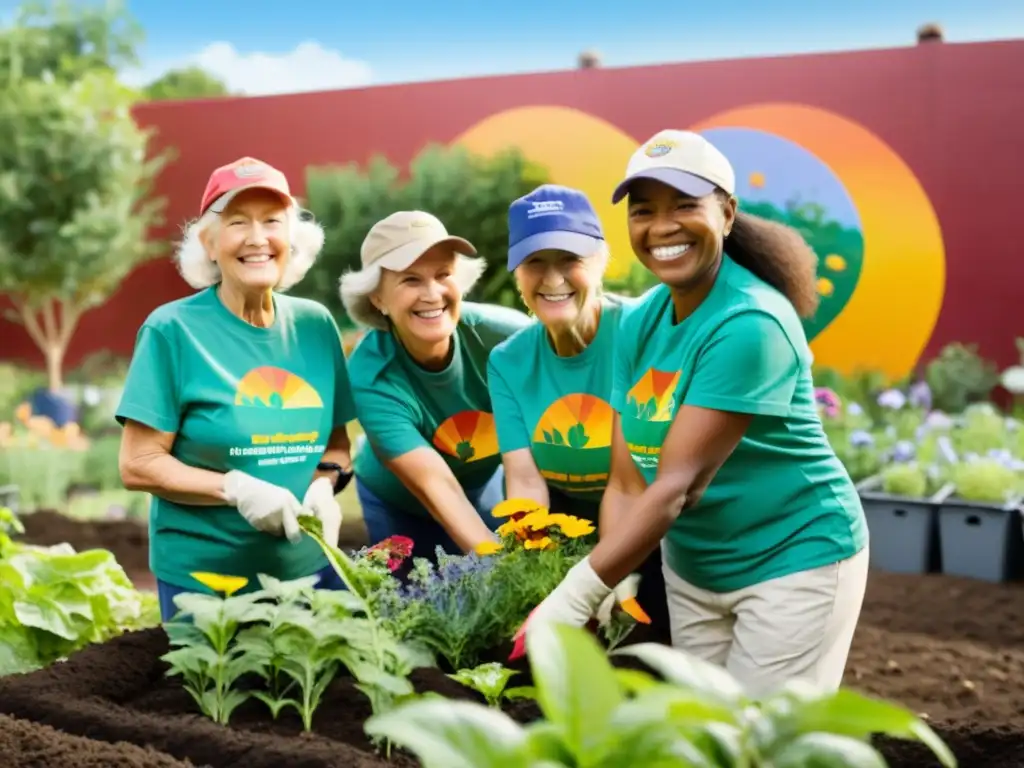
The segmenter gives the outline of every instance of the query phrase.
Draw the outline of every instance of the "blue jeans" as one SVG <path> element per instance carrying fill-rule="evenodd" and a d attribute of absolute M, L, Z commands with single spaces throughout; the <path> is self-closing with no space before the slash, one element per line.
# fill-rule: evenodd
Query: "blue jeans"
<path fill-rule="evenodd" d="M 436 563 L 435 547 L 440 546 L 448 554 L 463 554 L 441 525 L 431 517 L 413 514 L 390 506 L 370 491 L 356 478 L 357 495 L 361 506 L 370 544 L 374 544 L 394 535 L 410 537 L 414 541 L 413 557 L 422 557 Z M 502 521 L 493 517 L 490 513 L 492 508 L 505 498 L 503 467 L 499 466 L 488 482 L 479 489 L 465 489 L 466 497 L 476 510 L 485 524 L 492 530 L 496 530 Z"/>
<path fill-rule="evenodd" d="M 160 611 L 163 622 L 168 622 L 179 612 L 173 601 L 176 595 L 197 591 L 177 586 L 157 579 L 157 588 Z M 332 566 L 329 565 L 316 573 L 321 578 L 316 587 L 320 589 L 342 590 L 346 589 L 344 583 Z"/>

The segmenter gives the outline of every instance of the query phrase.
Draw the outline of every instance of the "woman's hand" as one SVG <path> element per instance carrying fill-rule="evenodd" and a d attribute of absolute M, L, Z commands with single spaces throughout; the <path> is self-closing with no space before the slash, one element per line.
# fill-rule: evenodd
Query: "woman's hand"
<path fill-rule="evenodd" d="M 337 502 L 333 484 L 328 477 L 320 477 L 311 484 L 304 497 L 302 504 L 302 510 L 313 515 L 321 522 L 324 540 L 333 547 L 337 547 L 343 515 L 340 506 Z"/>
<path fill-rule="evenodd" d="M 614 596 L 614 592 L 598 576 L 591 566 L 588 557 L 576 564 L 566 575 L 560 584 L 535 608 L 514 637 L 515 644 L 510 659 L 515 659 L 522 655 L 525 649 L 525 635 L 539 625 L 549 623 L 558 623 L 581 627 L 586 625 L 595 615 L 602 602 L 609 596 Z"/>
<path fill-rule="evenodd" d="M 297 519 L 302 509 L 302 505 L 290 491 L 234 469 L 225 475 L 224 485 L 225 497 L 229 504 L 234 505 L 245 520 L 254 528 L 268 534 L 286 536 L 290 542 L 297 543 L 301 538 L 301 531 Z"/>

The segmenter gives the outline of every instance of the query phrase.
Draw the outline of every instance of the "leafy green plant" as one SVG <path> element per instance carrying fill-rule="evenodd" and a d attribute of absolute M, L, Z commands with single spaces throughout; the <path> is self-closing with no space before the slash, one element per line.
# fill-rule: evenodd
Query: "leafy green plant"
<path fill-rule="evenodd" d="M 677 650 L 654 644 L 635 645 L 615 653 L 635 657 L 661 677 L 634 670 L 618 675 L 595 639 L 584 630 L 560 625 L 539 626 L 527 636 L 527 648 L 543 719 L 522 727 L 502 712 L 474 703 L 421 698 L 366 721 L 366 732 L 376 737 L 386 737 L 414 752 L 426 768 L 558 768 L 615 768 L 623 765 L 752 768 L 759 766 L 885 766 L 884 760 L 868 741 L 876 733 L 924 742 L 947 768 L 956 767 L 956 758 L 929 726 L 904 708 L 847 691 L 823 692 L 805 684 L 790 684 L 780 693 L 760 701 L 751 700 L 728 672 Z"/>
<path fill-rule="evenodd" d="M 227 724 L 234 710 L 251 696 L 251 692 L 235 687 L 245 674 L 260 671 L 260 659 L 233 643 L 239 628 L 256 616 L 255 601 L 260 596 L 256 593 L 227 597 L 194 593 L 183 593 L 175 596 L 174 601 L 180 612 L 174 620 L 164 625 L 172 650 L 160 657 L 170 665 L 168 676 L 182 676 L 184 689 L 192 696 L 203 713 L 219 724 Z M 190 618 L 189 622 L 178 620 L 186 616 Z"/>
<path fill-rule="evenodd" d="M 511 678 L 520 673 L 515 670 L 507 668 L 498 662 L 488 662 L 472 668 L 462 669 L 448 677 L 471 689 L 476 691 L 483 696 L 490 707 L 499 708 L 501 703 L 505 699 L 534 698 L 536 694 L 534 686 L 526 686 L 510 688 L 506 687 Z"/>
<path fill-rule="evenodd" d="M 0 508 L 0 675 L 23 672 L 46 666 L 93 642 L 102 642 L 129 629 L 138 629 L 158 623 L 154 615 L 155 599 L 137 591 L 109 551 L 99 549 L 76 552 L 68 543 L 44 548 L 12 541 L 11 535 L 24 532 L 21 523 L 9 509 Z"/>
<path fill-rule="evenodd" d="M 976 345 L 953 343 L 943 348 L 937 357 L 926 365 L 925 378 L 933 393 L 935 408 L 950 413 L 961 413 L 972 403 L 986 400 L 995 386 L 999 383 L 999 371 L 995 365 L 978 354 Z"/>
<path fill-rule="evenodd" d="M 347 593 L 338 592 L 331 595 L 318 591 L 317 595 L 323 603 L 313 602 L 314 614 L 323 614 L 325 607 L 334 610 L 344 610 L 347 615 L 336 615 L 338 640 L 334 655 L 357 680 L 356 687 L 369 697 L 373 713 L 386 712 L 402 701 L 416 694 L 408 678 L 414 668 L 434 665 L 433 654 L 416 642 L 402 642 L 389 628 L 377 612 L 371 590 L 367 587 L 367 579 L 375 580 L 378 576 L 359 569 L 349 556 L 323 539 L 321 522 L 312 516 L 301 516 L 299 521 L 301 528 L 318 543 L 347 588 Z"/>

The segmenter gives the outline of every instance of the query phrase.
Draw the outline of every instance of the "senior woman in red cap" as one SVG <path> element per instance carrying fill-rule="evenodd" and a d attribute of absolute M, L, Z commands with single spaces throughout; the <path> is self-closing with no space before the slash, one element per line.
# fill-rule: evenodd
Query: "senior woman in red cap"
<path fill-rule="evenodd" d="M 320 304 L 281 293 L 300 281 L 316 260 L 325 238 L 319 226 L 301 213 L 283 173 L 259 160 L 244 158 L 213 171 L 203 196 L 197 220 L 189 224 L 175 257 L 182 276 L 197 292 L 155 309 L 140 328 L 117 417 L 123 428 L 119 465 L 125 487 L 150 493 L 150 566 L 157 579 L 161 614 L 166 622 L 177 613 L 173 599 L 180 592 L 209 592 L 245 581 L 242 592 L 258 588 L 258 573 L 286 580 L 320 574 L 319 587 L 340 588 L 341 583 L 315 542 L 300 532 L 296 519 L 304 511 L 321 519 L 327 540 L 336 544 L 342 517 L 335 497 L 351 476 L 346 425 L 355 412 L 339 331 L 330 313 Z"/>

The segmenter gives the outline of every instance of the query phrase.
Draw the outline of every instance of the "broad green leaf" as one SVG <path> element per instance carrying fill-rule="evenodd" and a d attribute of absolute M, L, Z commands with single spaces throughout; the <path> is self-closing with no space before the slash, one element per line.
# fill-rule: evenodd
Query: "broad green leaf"
<path fill-rule="evenodd" d="M 887 768 L 887 764 L 882 755 L 866 742 L 847 736 L 825 733 L 808 733 L 800 736 L 772 755 L 771 764 L 774 768 Z"/>
<path fill-rule="evenodd" d="M 565 742 L 580 761 L 584 762 L 593 745 L 599 741 L 614 709 L 624 699 L 611 665 L 596 639 L 584 629 L 553 623 L 543 623 L 531 629 L 527 634 L 526 644 L 539 705 L 547 718 L 562 728 Z"/>
<path fill-rule="evenodd" d="M 651 675 L 643 671 L 621 668 L 615 668 L 615 676 L 625 694 L 634 694 L 644 690 L 658 685 L 659 681 Z"/>
<path fill-rule="evenodd" d="M 71 618 L 58 602 L 40 595 L 36 595 L 31 598 L 31 602 L 26 600 L 15 600 L 14 609 L 17 619 L 22 625 L 37 628 L 51 633 L 66 640 L 75 641 L 79 639 L 80 634 Z"/>
<path fill-rule="evenodd" d="M 374 715 L 365 722 L 364 730 L 370 737 L 385 738 L 413 752 L 426 768 L 528 768 L 525 731 L 500 711 L 470 702 L 422 699 L 412 701 L 384 714 Z"/>
<path fill-rule="evenodd" d="M 14 626 L 0 622 L 0 677 L 7 675 L 31 671 L 41 666 L 37 652 L 28 629 L 20 626 Z"/>
<path fill-rule="evenodd" d="M 597 768 L 613 768 L 632 765 L 656 768 L 717 768 L 713 760 L 706 755 L 678 729 L 667 723 L 652 716 L 650 719 L 634 721 L 630 726 L 614 725 L 604 733 L 605 740 L 598 758 L 587 763 Z M 633 702 L 627 702 L 624 707 L 630 706 Z"/>
<path fill-rule="evenodd" d="M 631 656 L 638 659 L 662 676 L 666 681 L 698 692 L 734 709 L 743 705 L 745 701 L 743 690 L 739 683 L 725 670 L 720 667 L 679 650 L 655 643 L 642 643 L 614 650 L 613 655 Z"/>
<path fill-rule="evenodd" d="M 573 765 L 577 762 L 562 738 L 562 730 L 554 723 L 544 720 L 538 720 L 525 727 L 526 741 L 525 748 L 532 768 L 538 764 L 534 761 L 549 761 L 557 765 Z"/>
<path fill-rule="evenodd" d="M 799 735 L 814 732 L 824 732 L 864 739 L 873 734 L 883 734 L 898 738 L 918 740 L 927 745 L 945 767 L 950 768 L 957 765 L 956 759 L 948 747 L 928 725 L 908 710 L 898 705 L 865 696 L 847 689 L 821 694 L 805 684 L 795 683 L 787 686 L 784 691 L 762 703 L 762 712 L 771 720 L 778 741 L 783 743 Z"/>
<path fill-rule="evenodd" d="M 736 712 L 726 705 L 695 690 L 660 682 L 655 685 L 642 691 L 634 698 L 626 702 L 616 710 L 611 721 L 619 726 L 629 725 L 632 721 L 668 721 L 678 726 L 718 722 L 730 725 L 738 725 Z"/>

